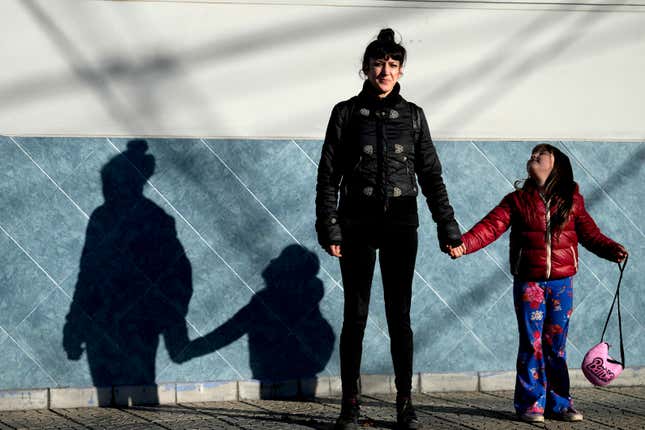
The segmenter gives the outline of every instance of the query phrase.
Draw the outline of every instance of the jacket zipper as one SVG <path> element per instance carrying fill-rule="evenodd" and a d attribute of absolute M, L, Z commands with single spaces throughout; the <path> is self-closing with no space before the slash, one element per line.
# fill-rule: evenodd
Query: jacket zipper
<path fill-rule="evenodd" d="M 349 183 L 354 176 L 360 165 L 362 161 L 362 155 L 360 155 L 358 161 L 354 166 L 349 173 L 349 175 L 344 175 L 348 178 L 346 179 L 343 185 L 345 195 L 348 195 L 349 187 Z"/>
<path fill-rule="evenodd" d="M 572 245 L 570 248 L 572 253 L 574 264 L 574 266 L 577 273 L 578 267 L 578 263 L 576 254 L 575 249 Z"/>
<path fill-rule="evenodd" d="M 549 279 L 551 272 L 551 255 L 552 251 L 551 246 L 551 237 L 550 214 L 550 199 L 547 200 L 542 194 L 540 194 L 545 206 L 545 221 L 546 225 L 545 234 L 546 256 L 546 274 L 545 279 Z"/>
<path fill-rule="evenodd" d="M 519 269 L 521 261 L 522 253 L 523 249 L 521 248 L 520 248 L 517 259 L 515 264 L 514 273 L 512 274 L 517 275 L 519 274 Z"/>

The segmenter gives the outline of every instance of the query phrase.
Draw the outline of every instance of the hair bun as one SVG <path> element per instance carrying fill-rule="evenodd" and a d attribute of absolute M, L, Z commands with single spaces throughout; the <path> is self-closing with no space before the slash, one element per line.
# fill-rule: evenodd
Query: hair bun
<path fill-rule="evenodd" d="M 377 38 L 378 41 L 383 42 L 394 42 L 394 38 L 395 34 L 393 30 L 390 28 L 386 28 L 381 30 Z"/>

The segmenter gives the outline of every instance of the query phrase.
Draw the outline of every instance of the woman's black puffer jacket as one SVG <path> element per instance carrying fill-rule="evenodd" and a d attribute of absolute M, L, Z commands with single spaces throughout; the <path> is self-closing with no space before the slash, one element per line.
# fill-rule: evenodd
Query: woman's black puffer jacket
<path fill-rule="evenodd" d="M 360 95 L 339 103 L 333 108 L 325 138 L 318 170 L 316 204 L 316 227 L 319 243 L 324 247 L 342 242 L 341 226 L 349 226 L 357 224 L 375 224 L 376 228 L 379 222 L 419 226 L 415 199 L 418 193 L 416 175 L 437 227 L 440 246 L 445 252 L 445 245 L 458 246 L 461 242 L 460 231 L 443 182 L 441 166 L 422 109 L 400 97 L 398 83 L 386 98 L 380 99 L 375 95 L 370 82 L 366 81 Z M 337 199 L 340 191 L 340 205 Z"/>

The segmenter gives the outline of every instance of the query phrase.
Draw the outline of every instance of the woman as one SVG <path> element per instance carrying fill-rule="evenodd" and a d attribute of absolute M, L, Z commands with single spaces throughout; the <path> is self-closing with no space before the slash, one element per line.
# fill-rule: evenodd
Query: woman
<path fill-rule="evenodd" d="M 621 262 L 628 256 L 625 248 L 602 234 L 585 208 L 583 199 L 574 180 L 570 160 L 558 149 L 546 143 L 535 146 L 527 163 L 528 177 L 522 187 L 504 197 L 500 204 L 463 236 L 463 245 L 451 250 L 451 256 L 455 258 L 474 252 L 493 242 L 510 226 L 510 263 L 514 279 L 513 292 L 519 332 L 519 345 L 514 406 L 521 420 L 529 422 L 543 422 L 545 411 L 557 419 L 568 421 L 581 421 L 584 416 L 574 409 L 569 390 L 569 379 L 565 350 L 567 333 L 572 309 L 572 278 L 578 267 L 578 243 L 597 255 L 614 262 Z"/>
<path fill-rule="evenodd" d="M 318 171 L 316 206 L 316 227 L 320 244 L 331 255 L 339 258 L 344 288 L 344 320 L 340 343 L 341 374 L 343 395 L 341 413 L 336 425 L 339 429 L 357 428 L 359 409 L 359 378 L 363 336 L 367 318 L 371 286 L 377 248 L 382 275 L 386 312 L 397 393 L 397 421 L 400 428 L 411 429 L 420 428 L 410 399 L 412 374 L 413 341 L 410 320 L 411 289 L 416 257 L 418 219 L 416 197 L 418 193 L 416 175 L 437 227 L 440 246 L 444 252 L 461 244 L 461 236 L 441 175 L 441 166 L 422 110 L 401 96 L 398 81 L 402 75 L 406 52 L 404 47 L 394 41 L 394 32 L 390 29 L 382 29 L 376 40 L 367 45 L 363 58 L 362 71 L 366 77 L 362 91 L 356 96 L 337 104 L 333 109 L 327 130 Z"/>

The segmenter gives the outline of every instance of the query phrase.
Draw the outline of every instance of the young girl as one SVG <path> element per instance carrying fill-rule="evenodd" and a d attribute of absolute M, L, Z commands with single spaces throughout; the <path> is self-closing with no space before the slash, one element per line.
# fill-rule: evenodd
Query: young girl
<path fill-rule="evenodd" d="M 500 204 L 495 208 L 462 237 L 463 244 L 451 250 L 451 256 L 455 258 L 475 252 L 493 242 L 510 226 L 510 266 L 514 278 L 513 293 L 519 333 L 519 345 L 514 405 L 520 419 L 529 422 L 543 422 L 545 411 L 557 419 L 568 421 L 580 421 L 584 418 L 574 407 L 569 391 L 569 379 L 565 351 L 567 331 L 572 310 L 572 278 L 578 268 L 578 243 L 597 255 L 613 262 L 621 262 L 628 256 L 625 248 L 602 234 L 592 218 L 585 209 L 584 200 L 574 180 L 570 160 L 558 149 L 546 143 L 535 146 L 527 163 L 528 177 L 522 187 L 504 197 Z"/>
<path fill-rule="evenodd" d="M 419 429 L 420 425 L 411 402 L 413 350 L 413 335 L 410 324 L 410 311 L 417 244 L 418 215 L 417 210 L 418 181 L 437 225 L 440 248 L 448 253 L 448 245 L 461 246 L 461 236 L 441 175 L 441 167 L 422 109 L 402 98 L 398 81 L 402 74 L 406 49 L 395 41 L 392 29 L 382 29 L 376 40 L 368 45 L 363 56 L 363 73 L 367 78 L 359 95 L 337 104 L 333 109 L 324 142 L 318 171 L 316 205 L 318 241 L 331 256 L 339 257 L 344 290 L 344 319 L 340 342 L 340 362 L 343 397 L 340 416 L 335 424 L 337 430 L 358 429 L 359 401 L 359 378 L 363 338 L 367 320 L 371 286 L 377 250 L 382 274 L 386 312 L 397 393 L 397 421 L 399 429 Z"/>

